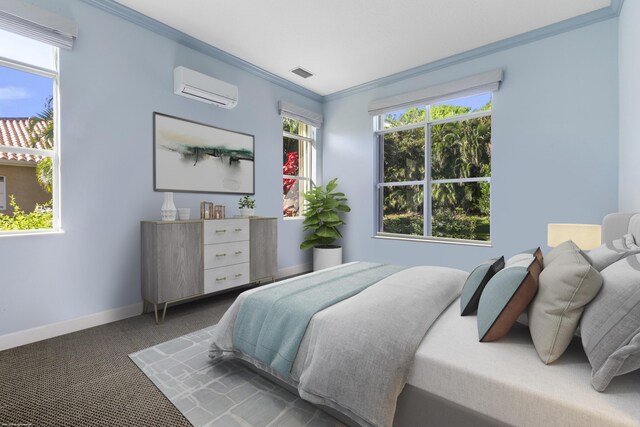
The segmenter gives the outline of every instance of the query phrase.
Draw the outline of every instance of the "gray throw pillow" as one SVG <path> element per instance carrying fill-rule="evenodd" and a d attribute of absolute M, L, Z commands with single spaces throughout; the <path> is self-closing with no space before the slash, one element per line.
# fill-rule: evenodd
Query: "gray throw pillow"
<path fill-rule="evenodd" d="M 600 291 L 603 281 L 601 274 L 596 270 L 592 266 L 579 251 L 566 251 L 553 258 L 552 262 L 547 264 L 540 274 L 538 291 L 528 309 L 528 318 L 529 326 L 534 345 L 542 361 L 546 364 L 552 363 L 562 355 L 569 345 L 577 328 L 585 307 Z"/>
<path fill-rule="evenodd" d="M 599 247 L 588 252 L 588 258 L 596 269 L 600 271 L 619 260 L 628 256 L 640 253 L 640 247 L 636 244 L 635 240 L 631 234 L 627 234 L 622 238 L 604 244 Z"/>
<path fill-rule="evenodd" d="M 573 241 L 569 240 L 562 243 L 551 250 L 544 258 L 543 263 L 543 267 L 545 268 L 557 257 L 564 253 L 569 252 L 580 252 L 584 255 L 580 248 L 573 242 Z M 588 260 L 586 256 L 584 257 Z"/>
<path fill-rule="evenodd" d="M 538 279 L 541 269 L 540 262 L 532 254 L 527 258 L 521 259 L 506 266 L 491 279 L 482 293 L 478 307 L 477 320 L 479 339 L 483 342 L 496 340 L 507 334 L 522 312 L 524 312 L 535 295 L 538 285 Z"/>
<path fill-rule="evenodd" d="M 597 391 L 604 391 L 614 377 L 636 370 L 640 369 L 640 255 L 631 255 L 613 264 L 602 271 L 602 275 L 604 282 L 602 289 L 596 298 L 586 307 L 580 324 L 583 346 L 592 367 L 592 377 L 591 384 Z"/>
<path fill-rule="evenodd" d="M 498 259 L 491 259 L 477 266 L 469 275 L 465 283 L 462 291 L 460 300 L 461 314 L 463 316 L 471 314 L 477 310 L 480 297 L 488 281 L 499 271 L 505 266 L 504 257 Z"/>

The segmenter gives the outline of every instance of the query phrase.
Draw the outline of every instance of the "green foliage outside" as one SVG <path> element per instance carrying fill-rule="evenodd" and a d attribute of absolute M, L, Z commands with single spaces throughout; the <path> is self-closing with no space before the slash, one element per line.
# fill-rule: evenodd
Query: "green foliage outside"
<path fill-rule="evenodd" d="M 431 125 L 431 176 L 433 180 L 484 177 L 491 177 L 491 117 L 487 116 Z M 432 225 L 432 236 L 480 240 L 489 240 L 490 184 L 485 182 L 449 183 L 433 184 L 432 189 L 433 220 Z M 420 181 L 425 179 L 425 127 L 384 134 L 384 182 Z M 422 235 L 423 217 L 419 213 L 423 212 L 424 195 L 419 186 L 395 186 L 386 188 L 384 194 L 384 231 L 393 233 Z M 426 121 L 426 109 L 412 108 L 399 116 L 389 115 L 385 117 L 385 129 Z M 430 108 L 430 116 L 432 120 L 461 115 L 472 111 L 469 107 L 446 105 L 437 105 Z M 492 107 L 489 103 L 479 110 L 487 110 Z"/>
<path fill-rule="evenodd" d="M 51 194 L 52 193 L 53 177 L 53 162 L 51 157 L 46 157 L 37 164 L 35 172 L 38 182 L 42 189 Z"/>
<path fill-rule="evenodd" d="M 305 238 L 299 248 L 304 250 L 316 247 L 329 247 L 338 239 L 342 236 L 339 230 L 341 226 L 345 224 L 340 215 L 341 213 L 350 212 L 350 208 L 347 204 L 347 199 L 344 193 L 335 191 L 337 187 L 337 178 L 333 178 L 325 187 L 321 186 L 313 188 L 304 194 L 306 208 L 304 212 L 304 230 L 313 230 Z"/>
<path fill-rule="evenodd" d="M 53 201 L 51 200 L 43 204 L 36 204 L 32 212 L 27 213 L 15 202 L 15 197 L 11 193 L 9 197 L 10 201 L 9 205 L 13 208 L 13 215 L 0 214 L 0 231 L 19 230 L 49 229 L 53 227 Z M 49 97 L 42 112 L 30 118 L 27 129 L 30 136 L 29 146 L 35 149 L 39 145 L 45 149 L 51 150 L 54 146 L 54 133 L 52 97 Z M 53 181 L 53 162 L 51 157 L 44 157 L 37 165 L 35 171 L 38 182 L 43 190 L 52 193 Z"/>
<path fill-rule="evenodd" d="M 27 130 L 30 136 L 30 147 L 35 148 L 40 144 L 44 149 L 51 150 L 54 148 L 54 113 L 52 104 L 53 98 L 49 97 L 46 101 L 44 109 L 40 113 L 35 116 L 30 118 Z M 36 175 L 39 185 L 47 192 L 51 193 L 53 184 L 53 165 L 51 157 L 46 157 L 39 162 L 36 168 Z"/>
<path fill-rule="evenodd" d="M 12 216 L 0 214 L 0 230 L 21 230 L 44 229 L 48 229 L 52 228 L 53 213 L 52 204 L 52 200 L 42 205 L 37 204 L 33 212 L 25 213 L 17 204 L 13 195 L 10 195 L 10 206 L 13 207 L 13 214 Z"/>
<path fill-rule="evenodd" d="M 461 213 L 452 213 L 448 211 L 439 210 L 434 212 L 433 216 L 432 231 L 432 235 L 436 237 L 454 237 L 463 239 L 488 241 L 490 239 L 489 230 L 489 216 L 472 216 Z M 422 236 L 424 223 L 423 216 L 415 213 L 407 214 L 393 214 L 385 215 L 383 222 L 383 231 L 408 235 Z"/>

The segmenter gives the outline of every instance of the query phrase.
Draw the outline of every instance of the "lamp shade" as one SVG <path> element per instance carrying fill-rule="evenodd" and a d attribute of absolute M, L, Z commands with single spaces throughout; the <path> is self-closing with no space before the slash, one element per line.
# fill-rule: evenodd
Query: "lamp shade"
<path fill-rule="evenodd" d="M 594 224 L 548 224 L 548 247 L 555 247 L 568 240 L 572 240 L 578 247 L 585 250 L 589 250 L 600 246 L 601 242 L 601 226 Z"/>

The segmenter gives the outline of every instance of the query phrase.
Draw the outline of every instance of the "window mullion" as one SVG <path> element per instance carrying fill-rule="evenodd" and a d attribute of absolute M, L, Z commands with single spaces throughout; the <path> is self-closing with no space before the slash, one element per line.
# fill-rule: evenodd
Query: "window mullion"
<path fill-rule="evenodd" d="M 426 116 L 427 122 L 425 126 L 425 179 L 426 183 L 423 189 L 423 198 L 424 202 L 423 204 L 424 214 L 423 233 L 426 237 L 432 235 L 432 196 L 431 156 L 431 124 L 429 123 L 431 106 L 426 106 Z"/>
<path fill-rule="evenodd" d="M 0 151 L 9 153 L 20 154 L 49 157 L 54 157 L 54 150 L 50 150 L 31 148 L 9 146 L 3 145 L 0 147 Z M 55 139 L 54 142 L 55 145 Z"/>
<path fill-rule="evenodd" d="M 376 135 L 375 138 L 377 139 L 378 147 L 378 185 L 377 191 L 378 203 L 378 214 L 377 223 L 378 221 L 377 230 L 379 233 L 384 231 L 383 225 L 384 213 L 384 188 L 380 184 L 384 182 L 384 135 Z M 378 116 L 378 128 L 382 127 L 382 116 Z"/>
<path fill-rule="evenodd" d="M 425 124 L 425 122 L 420 122 L 418 123 L 413 123 L 401 126 L 388 128 L 383 128 L 375 132 L 377 133 L 378 135 L 399 132 L 416 129 L 423 127 Z"/>
<path fill-rule="evenodd" d="M 314 142 L 314 138 L 305 136 L 293 134 L 285 131 L 283 131 L 283 135 L 288 138 L 305 141 L 310 142 Z"/>

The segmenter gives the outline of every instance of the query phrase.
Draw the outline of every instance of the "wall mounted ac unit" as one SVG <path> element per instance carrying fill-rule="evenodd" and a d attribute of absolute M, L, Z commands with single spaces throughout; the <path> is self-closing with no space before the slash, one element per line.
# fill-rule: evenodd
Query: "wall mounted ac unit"
<path fill-rule="evenodd" d="M 203 102 L 216 105 L 223 108 L 230 109 L 236 107 L 238 100 L 238 87 L 212 77 L 187 68 L 183 66 L 179 66 L 174 69 L 174 93 L 180 95 Z"/>

